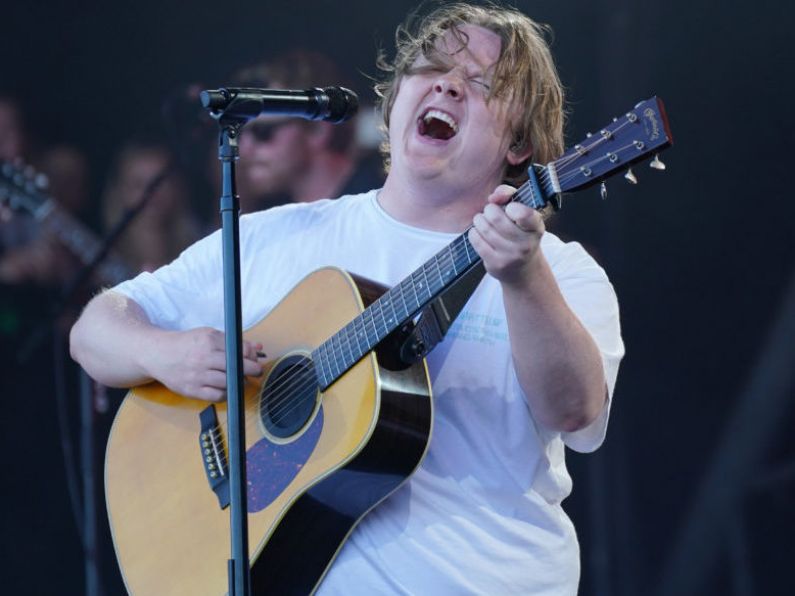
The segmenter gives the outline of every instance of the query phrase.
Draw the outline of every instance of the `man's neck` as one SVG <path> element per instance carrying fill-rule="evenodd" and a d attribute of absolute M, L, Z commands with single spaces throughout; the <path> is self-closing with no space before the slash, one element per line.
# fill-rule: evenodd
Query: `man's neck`
<path fill-rule="evenodd" d="M 419 180 L 405 176 L 399 176 L 393 169 L 388 176 L 378 199 L 381 206 L 389 215 L 405 224 L 435 231 L 459 233 L 467 229 L 472 223 L 472 218 L 484 208 L 487 196 L 496 188 L 497 182 L 491 188 L 475 189 L 460 189 L 441 184 L 433 180 Z"/>
<path fill-rule="evenodd" d="M 292 197 L 294 202 L 309 202 L 323 198 L 337 198 L 352 175 L 355 165 L 355 161 L 347 155 L 336 153 L 325 153 L 314 156 L 311 166 L 292 186 Z"/>

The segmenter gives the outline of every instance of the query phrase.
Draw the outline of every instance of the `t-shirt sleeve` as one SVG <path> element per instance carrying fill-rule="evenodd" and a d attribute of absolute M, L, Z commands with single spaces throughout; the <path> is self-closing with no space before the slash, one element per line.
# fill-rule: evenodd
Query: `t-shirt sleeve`
<path fill-rule="evenodd" d="M 551 265 L 564 298 L 594 340 L 601 354 L 606 382 L 607 398 L 599 417 L 586 427 L 577 431 L 561 433 L 561 437 L 567 446 L 579 452 L 591 452 L 598 448 L 604 440 L 620 361 L 624 354 L 624 345 L 621 337 L 618 302 L 615 292 L 604 271 L 579 243 L 574 242 L 565 244 L 556 239 L 557 243 L 554 259 Z"/>
<path fill-rule="evenodd" d="M 139 304 L 154 325 L 170 330 L 181 330 L 204 326 L 209 326 L 219 329 L 223 328 L 223 292 L 221 238 L 219 230 L 187 248 L 177 259 L 153 272 L 144 272 L 135 277 L 116 286 L 112 290 L 122 293 Z"/>

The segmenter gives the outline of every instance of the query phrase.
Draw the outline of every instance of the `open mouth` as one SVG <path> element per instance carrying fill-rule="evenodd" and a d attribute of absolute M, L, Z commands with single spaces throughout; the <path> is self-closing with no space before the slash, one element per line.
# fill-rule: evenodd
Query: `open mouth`
<path fill-rule="evenodd" d="M 428 109 L 418 120 L 418 131 L 420 135 L 439 140 L 450 140 L 458 131 L 458 124 L 449 114 L 435 109 Z"/>

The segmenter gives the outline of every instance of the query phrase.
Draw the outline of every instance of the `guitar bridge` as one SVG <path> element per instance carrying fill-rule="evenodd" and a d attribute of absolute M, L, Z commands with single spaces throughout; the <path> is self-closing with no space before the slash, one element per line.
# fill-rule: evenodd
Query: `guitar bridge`
<path fill-rule="evenodd" d="M 199 414 L 201 428 L 199 439 L 200 453 L 208 483 L 218 499 L 221 509 L 228 507 L 230 502 L 228 474 L 228 462 L 224 443 L 216 412 L 215 406 L 211 405 Z"/>

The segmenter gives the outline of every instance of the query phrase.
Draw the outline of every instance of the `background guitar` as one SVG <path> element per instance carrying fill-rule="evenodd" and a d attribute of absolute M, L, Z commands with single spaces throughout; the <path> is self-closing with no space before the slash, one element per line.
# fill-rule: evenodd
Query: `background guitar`
<path fill-rule="evenodd" d="M 55 239 L 78 259 L 84 265 L 89 263 L 101 249 L 101 241 L 88 227 L 59 205 L 56 199 L 49 195 L 46 176 L 37 172 L 30 166 L 6 162 L 0 162 L 0 205 L 6 205 L 13 211 L 22 211 L 32 216 L 46 234 Z M 135 272 L 119 257 L 111 252 L 103 261 L 94 273 L 95 279 L 100 285 L 114 285 L 132 277 Z"/>

